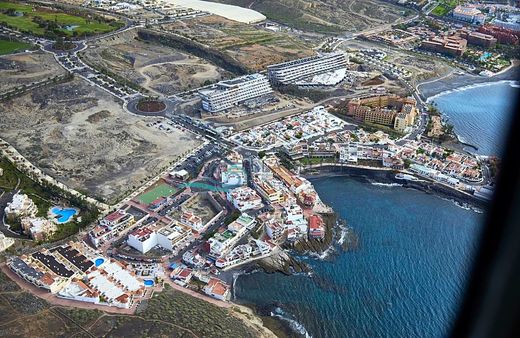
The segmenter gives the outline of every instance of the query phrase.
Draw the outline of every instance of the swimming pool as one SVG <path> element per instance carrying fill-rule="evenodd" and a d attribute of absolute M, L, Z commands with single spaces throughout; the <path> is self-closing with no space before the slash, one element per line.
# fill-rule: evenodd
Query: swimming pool
<path fill-rule="evenodd" d="M 485 61 L 490 57 L 493 55 L 493 54 L 489 52 L 486 52 L 482 54 L 479 59 L 481 61 Z"/>
<path fill-rule="evenodd" d="M 144 280 L 144 285 L 149 287 L 154 286 L 154 281 L 152 280 Z"/>
<path fill-rule="evenodd" d="M 71 220 L 72 217 L 78 213 L 77 209 L 72 208 L 68 208 L 54 207 L 51 210 L 51 212 L 54 216 L 57 223 L 66 223 Z"/>
<path fill-rule="evenodd" d="M 96 267 L 98 267 L 103 264 L 105 260 L 103 259 L 105 258 L 100 258 L 102 257 L 95 259 L 95 261 L 94 262 Z"/>

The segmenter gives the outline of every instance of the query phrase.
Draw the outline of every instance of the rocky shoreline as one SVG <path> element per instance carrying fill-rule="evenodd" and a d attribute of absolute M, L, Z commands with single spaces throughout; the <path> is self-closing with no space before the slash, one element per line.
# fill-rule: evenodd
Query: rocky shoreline
<path fill-rule="evenodd" d="M 280 273 L 288 276 L 303 273 L 307 274 L 312 273 L 311 267 L 296 257 L 300 255 L 311 256 L 319 256 L 320 259 L 325 259 L 331 256 L 330 254 L 342 250 L 349 250 L 357 246 L 357 238 L 351 230 L 346 228 L 346 222 L 339 220 L 335 212 L 320 214 L 325 222 L 326 234 L 324 239 L 312 239 L 302 240 L 292 244 L 286 244 L 274 254 L 248 266 L 242 268 L 238 273 L 247 273 L 256 271 L 259 269 L 266 273 Z M 233 301 L 243 306 L 249 307 L 254 313 L 258 317 L 262 320 L 264 326 L 278 337 L 292 337 L 296 334 L 288 321 L 276 314 L 276 309 L 282 305 L 275 302 L 267 306 L 257 306 L 256 304 L 242 303 L 234 299 Z M 316 283 L 325 283 L 318 279 Z"/>
<path fill-rule="evenodd" d="M 312 268 L 304 262 L 299 260 L 297 256 L 308 256 L 320 259 L 332 259 L 338 253 L 356 249 L 359 244 L 358 238 L 354 231 L 348 227 L 347 222 L 339 218 L 335 212 L 322 214 L 326 227 L 326 235 L 324 239 L 312 239 L 302 240 L 292 244 L 286 244 L 274 254 L 257 262 L 241 268 L 238 274 L 252 272 L 260 269 L 266 273 L 281 273 L 288 276 L 299 273 L 312 274 Z M 457 202 L 474 206 L 480 210 L 486 208 L 486 202 L 431 181 L 412 181 L 395 179 L 396 172 L 392 170 L 329 166 L 325 165 L 319 169 L 317 174 L 302 173 L 306 179 L 340 176 L 352 178 L 366 183 L 391 184 L 398 184 L 403 187 L 419 190 L 453 200 Z M 268 306 L 260 307 L 254 304 L 241 303 L 234 299 L 239 304 L 251 308 L 256 316 L 262 319 L 263 325 L 279 337 L 294 337 L 294 331 L 286 321 L 278 317 L 273 313 L 278 305 L 274 303 Z M 321 283 L 318 278 L 317 283 Z"/>

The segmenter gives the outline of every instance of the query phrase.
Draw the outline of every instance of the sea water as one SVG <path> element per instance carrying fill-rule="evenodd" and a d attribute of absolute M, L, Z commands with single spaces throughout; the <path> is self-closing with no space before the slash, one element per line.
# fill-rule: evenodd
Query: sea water
<path fill-rule="evenodd" d="M 342 177 L 316 179 L 312 181 L 321 198 L 345 219 L 359 237 L 358 246 L 355 250 L 344 252 L 327 260 L 308 257 L 302 257 L 313 269 L 313 273 L 288 276 L 256 272 L 238 277 L 235 284 L 235 296 L 237 301 L 254 304 L 264 309 L 268 308 L 272 315 L 285 321 L 292 329 L 295 335 L 311 337 L 440 337 L 445 336 L 455 317 L 476 248 L 482 226 L 483 216 L 473 211 L 461 208 L 452 202 L 434 195 L 397 186 L 377 186 Z"/>
<path fill-rule="evenodd" d="M 431 100 L 454 127 L 455 132 L 461 141 L 476 146 L 479 150 L 466 149 L 481 155 L 501 155 L 500 150 L 509 130 L 509 125 L 515 106 L 516 98 L 520 93 L 520 89 L 511 80 L 502 82 L 488 83 L 459 89 L 435 96 Z"/>

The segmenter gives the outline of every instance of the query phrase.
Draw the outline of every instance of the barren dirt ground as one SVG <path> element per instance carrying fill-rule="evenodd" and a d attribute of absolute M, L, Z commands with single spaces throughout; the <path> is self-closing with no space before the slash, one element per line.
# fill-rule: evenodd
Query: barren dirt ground
<path fill-rule="evenodd" d="M 42 52 L 37 52 L 33 53 L 28 53 L 0 56 L 0 92 L 5 92 L 9 90 L 22 85 L 26 85 L 58 75 L 65 74 L 66 72 L 55 60 L 52 55 Z"/>
<path fill-rule="evenodd" d="M 0 123 L 1 137 L 7 140 L 34 164 L 52 176 L 77 189 L 112 202 L 120 197 L 129 190 L 140 185 L 141 180 L 157 173 L 179 155 L 197 146 L 200 142 L 192 135 L 178 130 L 168 133 L 147 126 L 147 119 L 127 114 L 113 97 L 101 90 L 91 86 L 83 79 L 75 79 L 70 82 L 48 87 L 0 104 Z"/>
<path fill-rule="evenodd" d="M 202 59 L 178 50 L 142 41 L 136 39 L 135 32 L 125 32 L 106 39 L 96 40 L 86 51 L 82 52 L 83 57 L 86 62 L 97 69 L 106 69 L 145 88 L 155 94 L 173 95 L 179 92 L 199 87 L 209 82 L 213 83 L 232 76 L 228 72 Z"/>
<path fill-rule="evenodd" d="M 184 21 L 179 21 L 161 26 L 165 30 L 187 37 L 211 47 L 225 52 L 253 71 L 262 71 L 268 65 L 309 56 L 314 54 L 309 44 L 297 38 L 281 32 L 276 33 L 250 25 L 229 20 L 217 16 L 211 15 Z"/>

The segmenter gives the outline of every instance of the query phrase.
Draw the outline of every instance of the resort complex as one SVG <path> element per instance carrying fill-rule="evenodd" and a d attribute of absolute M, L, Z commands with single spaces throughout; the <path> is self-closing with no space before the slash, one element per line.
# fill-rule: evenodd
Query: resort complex
<path fill-rule="evenodd" d="M 454 276 L 454 267 L 468 272 L 480 214 L 487 209 L 502 169 L 500 138 L 506 137 L 496 126 L 510 126 L 505 110 L 517 88 L 520 17 L 518 4 L 487 1 L 308 1 L 94 0 L 0 1 L 0 285 L 3 336 L 44 337 L 246 337 L 444 336 L 464 280 Z M 410 285 L 436 285 L 427 291 Z M 435 318 L 422 313 L 435 307 Z"/>
<path fill-rule="evenodd" d="M 403 132 L 414 125 L 417 116 L 416 101 L 411 98 L 403 98 L 396 96 L 391 96 L 384 95 L 380 96 L 374 96 L 363 98 L 358 98 L 351 100 L 348 104 L 348 108 L 347 115 L 359 121 L 378 124 L 392 127 L 399 132 Z"/>

